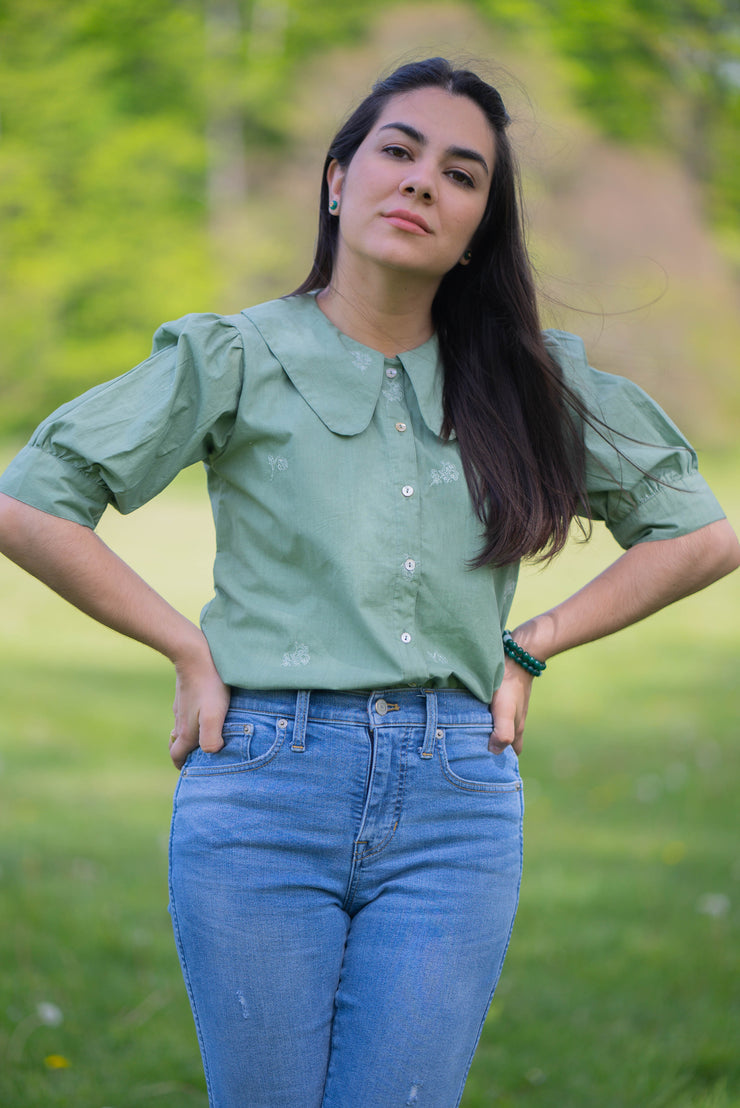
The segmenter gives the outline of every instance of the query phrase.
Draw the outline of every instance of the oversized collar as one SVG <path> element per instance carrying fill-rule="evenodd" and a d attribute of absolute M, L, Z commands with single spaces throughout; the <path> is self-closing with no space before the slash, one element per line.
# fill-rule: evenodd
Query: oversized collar
<path fill-rule="evenodd" d="M 338 330 L 318 307 L 313 293 L 270 301 L 245 310 L 241 313 L 250 320 L 304 399 L 327 427 L 334 433 L 350 436 L 364 431 L 371 421 L 385 380 L 386 359 L 383 354 L 352 339 Z M 443 418 L 442 391 L 442 371 L 436 335 L 420 346 L 399 354 L 398 358 L 411 381 L 423 419 L 433 433 L 439 436 Z"/>

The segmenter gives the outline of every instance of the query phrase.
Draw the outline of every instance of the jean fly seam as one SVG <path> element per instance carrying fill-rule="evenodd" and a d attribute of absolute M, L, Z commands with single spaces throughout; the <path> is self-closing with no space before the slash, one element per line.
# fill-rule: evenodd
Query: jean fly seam
<path fill-rule="evenodd" d="M 407 755 L 410 740 L 406 738 L 399 752 L 399 761 L 398 782 L 393 807 L 392 826 L 383 839 L 376 846 L 361 852 L 358 856 L 360 862 L 376 857 L 388 844 L 394 836 L 400 821 L 404 788 L 407 771 Z M 367 846 L 370 841 L 357 839 L 355 846 L 363 845 Z"/>

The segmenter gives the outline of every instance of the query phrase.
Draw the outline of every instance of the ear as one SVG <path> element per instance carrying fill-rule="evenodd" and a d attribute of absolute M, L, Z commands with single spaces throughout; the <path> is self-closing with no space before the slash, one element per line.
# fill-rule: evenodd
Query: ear
<path fill-rule="evenodd" d="M 333 159 L 327 168 L 326 176 L 329 192 L 329 201 L 340 201 L 346 170 L 339 163 L 336 159 Z"/>

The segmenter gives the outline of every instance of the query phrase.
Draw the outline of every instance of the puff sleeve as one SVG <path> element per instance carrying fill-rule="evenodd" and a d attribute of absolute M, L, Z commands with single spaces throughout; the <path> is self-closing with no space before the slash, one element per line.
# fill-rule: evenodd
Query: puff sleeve
<path fill-rule="evenodd" d="M 150 357 L 124 375 L 97 386 L 57 409 L 37 428 L 26 447 L 17 455 L 0 479 L 0 491 L 41 510 L 94 528 L 109 502 L 124 514 L 132 511 L 164 489 L 182 468 L 220 453 L 228 442 L 243 385 L 244 353 L 241 333 L 226 317 L 198 314 L 165 324 L 156 332 Z"/>
<path fill-rule="evenodd" d="M 565 332 L 549 331 L 544 335 L 549 349 L 563 370 L 565 382 L 585 403 L 594 420 L 583 425 L 586 454 L 586 486 L 589 504 L 584 505 L 584 514 L 604 522 L 619 544 L 626 549 L 640 542 L 681 536 L 724 517 L 724 513 L 697 467 L 696 453 L 672 421 L 650 396 L 628 379 L 597 371 L 589 365 L 581 338 Z"/>

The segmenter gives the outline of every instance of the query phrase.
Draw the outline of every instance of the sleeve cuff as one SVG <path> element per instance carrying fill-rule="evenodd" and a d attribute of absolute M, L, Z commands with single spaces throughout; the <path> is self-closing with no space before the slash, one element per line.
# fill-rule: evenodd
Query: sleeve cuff
<path fill-rule="evenodd" d="M 647 478 L 628 494 L 613 493 L 612 496 L 621 497 L 623 507 L 626 494 L 633 503 L 627 514 L 616 511 L 607 526 L 620 546 L 626 549 L 641 542 L 673 538 L 688 534 L 725 517 L 725 513 L 703 477 L 698 472 L 687 475 L 665 475 L 666 485 Z"/>
<path fill-rule="evenodd" d="M 108 503 L 108 490 L 103 483 L 70 462 L 39 447 L 27 444 L 13 460 L 0 478 L 0 492 L 40 510 L 94 529 L 99 521 Z"/>

